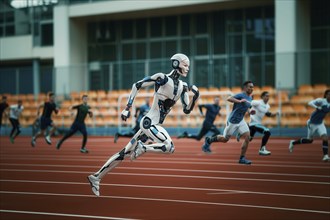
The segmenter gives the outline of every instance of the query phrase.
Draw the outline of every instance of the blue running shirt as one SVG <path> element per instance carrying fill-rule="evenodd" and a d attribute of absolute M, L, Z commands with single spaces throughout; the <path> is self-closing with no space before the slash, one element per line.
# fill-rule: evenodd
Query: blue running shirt
<path fill-rule="evenodd" d="M 233 96 L 236 99 L 240 100 L 245 99 L 250 102 L 236 103 L 234 103 L 232 112 L 230 114 L 228 121 L 233 124 L 237 124 L 239 123 L 243 120 L 244 116 L 247 111 L 251 106 L 252 97 L 243 92 L 244 93 L 239 93 Z"/>
<path fill-rule="evenodd" d="M 315 124 L 321 124 L 323 121 L 325 117 L 330 111 L 330 105 L 325 98 L 319 98 L 310 102 L 310 103 L 316 105 L 314 106 L 319 106 L 323 108 L 321 109 L 316 109 L 311 115 L 310 119 L 310 123 Z"/>

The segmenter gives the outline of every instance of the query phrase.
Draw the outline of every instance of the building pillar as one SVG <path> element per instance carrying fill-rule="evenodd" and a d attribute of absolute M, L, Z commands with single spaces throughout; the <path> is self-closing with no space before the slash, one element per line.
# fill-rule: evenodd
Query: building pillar
<path fill-rule="evenodd" d="M 80 92 L 78 91 L 88 90 L 88 71 L 86 63 L 87 63 L 87 35 L 86 24 L 83 20 L 79 20 L 70 19 L 69 14 L 69 5 L 59 5 L 54 8 L 54 57 L 56 93 L 60 95 L 68 95 L 74 91 Z"/>
<path fill-rule="evenodd" d="M 39 93 L 40 93 L 40 60 L 38 59 L 34 59 L 33 62 L 33 86 L 34 84 L 33 88 L 33 92 L 35 99 L 37 98 Z"/>
<path fill-rule="evenodd" d="M 293 90 L 302 84 L 310 84 L 310 61 L 309 57 L 310 43 L 310 26 L 309 22 L 310 18 L 309 11 L 309 1 L 289 0 L 275 0 L 275 28 L 276 32 L 275 36 L 276 48 L 275 46 L 276 60 L 276 68 L 275 72 L 276 88 Z"/>
<path fill-rule="evenodd" d="M 69 22 L 68 5 L 60 5 L 55 7 L 54 8 L 54 64 L 55 72 L 54 70 L 55 76 L 55 93 L 58 95 L 66 95 L 70 93 L 70 70 L 69 72 L 70 64 L 70 41 L 69 26 Z"/>

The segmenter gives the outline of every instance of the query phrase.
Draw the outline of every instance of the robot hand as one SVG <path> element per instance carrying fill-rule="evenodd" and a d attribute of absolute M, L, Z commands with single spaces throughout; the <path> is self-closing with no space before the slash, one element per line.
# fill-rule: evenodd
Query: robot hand
<path fill-rule="evenodd" d="M 130 116 L 130 113 L 129 106 L 128 106 L 122 111 L 121 116 L 122 120 L 126 121 Z"/>
<path fill-rule="evenodd" d="M 199 96 L 199 92 L 198 88 L 194 85 L 193 85 L 189 87 L 189 91 L 190 89 L 194 94 L 195 99 L 197 99 Z"/>

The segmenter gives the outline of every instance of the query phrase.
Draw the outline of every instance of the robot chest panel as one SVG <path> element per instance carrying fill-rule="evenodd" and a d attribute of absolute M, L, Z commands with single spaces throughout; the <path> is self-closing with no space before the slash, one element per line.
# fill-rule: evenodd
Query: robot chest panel
<path fill-rule="evenodd" d="M 181 93 L 183 88 L 182 83 L 181 81 L 175 82 L 173 80 L 169 80 L 165 85 L 161 86 L 157 92 L 159 94 L 162 96 L 167 97 L 165 98 L 173 99 L 177 100 Z"/>

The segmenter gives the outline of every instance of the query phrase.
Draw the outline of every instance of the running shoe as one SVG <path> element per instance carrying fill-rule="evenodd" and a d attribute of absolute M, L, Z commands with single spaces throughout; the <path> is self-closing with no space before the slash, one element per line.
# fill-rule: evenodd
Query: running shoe
<path fill-rule="evenodd" d="M 99 188 L 100 180 L 99 178 L 94 176 L 95 175 L 89 175 L 87 178 L 92 188 L 93 193 L 97 196 L 100 196 Z"/>
<path fill-rule="evenodd" d="M 35 137 L 32 137 L 31 144 L 32 147 L 35 147 L 36 142 Z"/>
<path fill-rule="evenodd" d="M 271 155 L 271 152 L 266 149 L 266 146 L 263 146 L 259 151 L 259 155 L 268 156 L 266 155 Z"/>
<path fill-rule="evenodd" d="M 49 135 L 47 135 L 46 137 L 45 135 L 45 140 L 47 143 L 47 144 L 51 145 L 51 139 Z"/>
<path fill-rule="evenodd" d="M 204 145 L 202 147 L 202 151 L 206 153 L 212 153 L 211 149 L 210 148 L 210 142 L 209 144 L 210 140 L 210 137 L 206 137 L 204 143 Z"/>
<path fill-rule="evenodd" d="M 117 133 L 119 132 L 115 133 L 114 139 L 114 143 L 117 143 L 117 141 L 119 137 L 119 133 Z"/>
<path fill-rule="evenodd" d="M 239 164 L 243 164 L 250 165 L 252 162 L 248 160 L 244 157 L 243 157 L 241 158 L 240 158 L 238 162 Z"/>
<path fill-rule="evenodd" d="M 89 151 L 85 148 L 81 148 L 80 151 L 82 153 L 89 153 Z"/>
<path fill-rule="evenodd" d="M 327 154 L 325 155 L 324 156 L 322 160 L 322 161 L 327 162 L 329 162 L 330 160 L 329 156 Z"/>
<path fill-rule="evenodd" d="M 292 153 L 293 152 L 294 144 L 293 145 L 294 140 L 291 140 L 289 146 L 289 152 Z"/>

